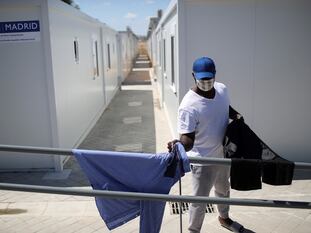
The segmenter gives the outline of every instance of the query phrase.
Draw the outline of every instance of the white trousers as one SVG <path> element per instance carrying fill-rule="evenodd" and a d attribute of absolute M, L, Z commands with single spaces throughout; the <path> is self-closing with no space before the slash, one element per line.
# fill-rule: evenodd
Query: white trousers
<path fill-rule="evenodd" d="M 229 166 L 218 165 L 198 166 L 192 165 L 192 177 L 193 195 L 198 196 L 209 196 L 210 191 L 214 185 L 215 189 L 215 197 L 230 197 L 230 186 L 229 182 L 230 168 Z M 189 211 L 190 216 L 189 221 L 189 226 L 188 230 L 192 233 L 199 233 L 201 229 L 205 215 L 206 203 L 191 203 Z M 225 218 L 229 218 L 229 205 L 218 204 L 217 207 L 220 217 Z"/>

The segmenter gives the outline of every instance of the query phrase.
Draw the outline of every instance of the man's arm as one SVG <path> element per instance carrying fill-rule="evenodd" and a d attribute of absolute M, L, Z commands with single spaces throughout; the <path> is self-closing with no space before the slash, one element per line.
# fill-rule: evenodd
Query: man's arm
<path fill-rule="evenodd" d="M 229 118 L 233 120 L 239 119 L 242 118 L 242 115 L 240 114 L 233 108 L 231 107 L 233 106 L 229 105 Z"/>
<path fill-rule="evenodd" d="M 171 152 L 173 147 L 175 143 L 180 142 L 184 147 L 186 151 L 190 151 L 193 147 L 194 142 L 195 138 L 195 132 L 190 132 L 192 133 L 182 134 L 180 135 L 180 139 L 178 140 L 176 139 L 168 143 L 167 147 L 169 151 L 170 152 Z"/>
<path fill-rule="evenodd" d="M 180 141 L 181 143 L 184 147 L 186 151 L 190 151 L 193 147 L 195 138 L 195 132 L 191 132 L 193 133 L 189 133 L 180 135 Z"/>

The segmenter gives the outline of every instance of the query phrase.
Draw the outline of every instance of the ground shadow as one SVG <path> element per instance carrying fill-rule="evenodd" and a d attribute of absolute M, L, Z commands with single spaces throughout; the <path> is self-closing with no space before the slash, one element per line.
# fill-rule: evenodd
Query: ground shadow
<path fill-rule="evenodd" d="M 0 209 L 0 215 L 14 215 L 26 213 L 28 211 L 25 209 L 13 209 L 7 208 L 9 209 Z"/>
<path fill-rule="evenodd" d="M 141 69 L 142 70 L 138 69 L 136 70 L 131 72 L 127 78 L 123 81 L 122 85 L 151 85 L 151 81 L 149 75 L 149 70 Z"/>

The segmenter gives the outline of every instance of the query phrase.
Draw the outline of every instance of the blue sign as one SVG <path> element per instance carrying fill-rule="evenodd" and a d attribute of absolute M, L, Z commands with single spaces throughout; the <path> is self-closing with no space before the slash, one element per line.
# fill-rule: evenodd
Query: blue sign
<path fill-rule="evenodd" d="M 39 20 L 34 20 L 32 21 L 18 21 L 4 22 L 0 22 L 0 33 L 9 33 L 26 32 L 38 32 L 40 31 L 40 27 Z"/>

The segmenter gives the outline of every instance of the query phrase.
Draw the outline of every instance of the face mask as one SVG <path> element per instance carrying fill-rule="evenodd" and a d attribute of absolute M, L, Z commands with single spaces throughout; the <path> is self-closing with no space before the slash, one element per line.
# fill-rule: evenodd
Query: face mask
<path fill-rule="evenodd" d="M 199 89 L 203 91 L 209 91 L 213 88 L 215 80 L 213 77 L 212 79 L 206 80 L 196 80 L 196 84 Z"/>

